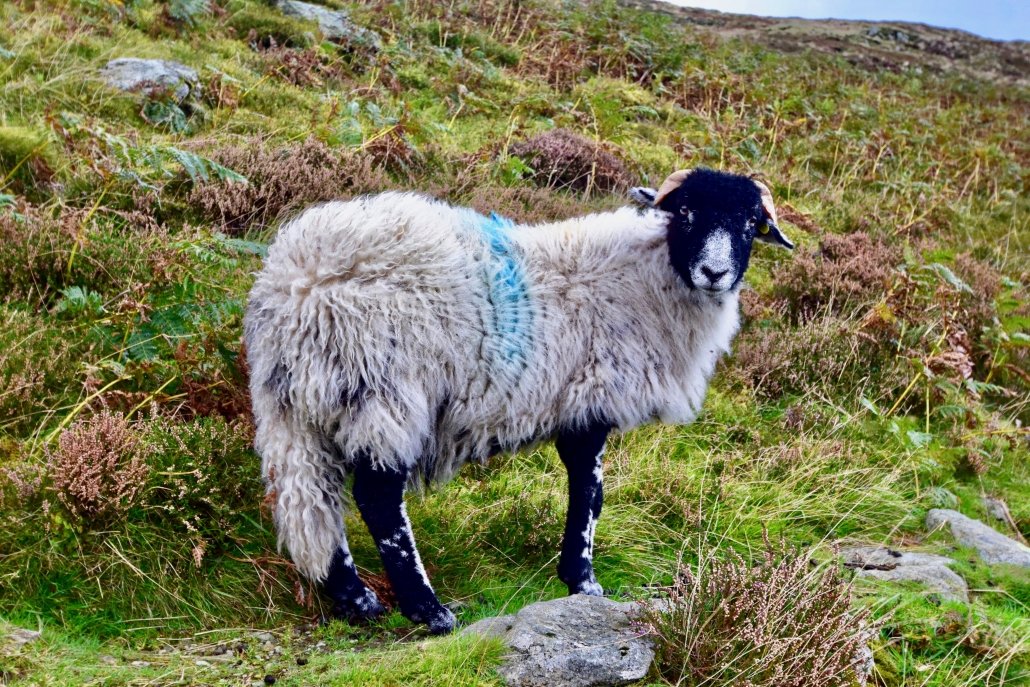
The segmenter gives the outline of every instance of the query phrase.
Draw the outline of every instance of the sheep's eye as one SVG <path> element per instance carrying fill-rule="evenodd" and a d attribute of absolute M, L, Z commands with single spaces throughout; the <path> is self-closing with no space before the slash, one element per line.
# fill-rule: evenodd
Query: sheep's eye
<path fill-rule="evenodd" d="M 686 206 L 682 206 L 679 211 L 681 215 L 685 216 L 689 215 L 690 211 L 688 207 Z"/>

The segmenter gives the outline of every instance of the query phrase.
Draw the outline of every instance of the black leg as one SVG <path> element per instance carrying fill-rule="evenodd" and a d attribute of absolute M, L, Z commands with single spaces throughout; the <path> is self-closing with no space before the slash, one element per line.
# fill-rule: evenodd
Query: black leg
<path fill-rule="evenodd" d="M 404 490 L 408 475 L 406 471 L 387 469 L 377 469 L 363 461 L 354 471 L 354 496 L 356 504 L 376 543 L 401 611 L 410 621 L 428 624 L 431 633 L 440 634 L 449 632 L 454 628 L 455 618 L 452 612 L 441 605 L 430 584 L 418 553 L 403 499 Z"/>
<path fill-rule="evenodd" d="M 569 504 L 562 550 L 558 567 L 558 576 L 569 588 L 570 594 L 580 593 L 598 596 L 603 595 L 603 590 L 595 579 L 592 562 L 594 530 L 601 511 L 603 499 L 602 476 L 602 459 L 605 441 L 611 428 L 608 424 L 596 423 L 585 428 L 560 432 L 556 442 L 558 453 L 568 472 L 569 488 Z"/>
<path fill-rule="evenodd" d="M 384 613 L 385 609 L 374 592 L 367 588 L 360 580 L 345 539 L 332 558 L 328 574 L 322 585 L 324 593 L 332 600 L 332 616 L 350 621 L 359 621 L 372 619 Z"/>

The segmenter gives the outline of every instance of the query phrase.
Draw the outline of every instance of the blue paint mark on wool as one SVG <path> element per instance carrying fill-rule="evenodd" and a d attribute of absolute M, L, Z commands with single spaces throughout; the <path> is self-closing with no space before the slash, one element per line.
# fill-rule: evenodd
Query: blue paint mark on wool
<path fill-rule="evenodd" d="M 470 211 L 470 223 L 476 228 L 488 248 L 486 264 L 487 286 L 492 307 L 491 334 L 487 346 L 492 362 L 506 372 L 516 374 L 526 367 L 528 354 L 532 346 L 533 336 L 533 311 L 528 289 L 528 284 L 510 234 L 514 224 L 511 220 L 495 213 L 486 216 Z"/>

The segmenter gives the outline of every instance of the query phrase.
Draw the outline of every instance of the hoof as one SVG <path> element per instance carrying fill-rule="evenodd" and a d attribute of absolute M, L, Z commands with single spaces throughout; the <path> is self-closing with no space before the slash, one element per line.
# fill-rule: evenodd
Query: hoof
<path fill-rule="evenodd" d="M 434 635 L 441 635 L 450 633 L 456 627 L 456 618 L 453 612 L 444 606 L 437 604 L 434 608 L 424 609 L 409 614 L 404 612 L 405 617 L 415 623 L 426 625 L 430 633 Z"/>
<path fill-rule="evenodd" d="M 360 623 L 369 621 L 379 617 L 387 612 L 375 593 L 368 589 L 359 594 L 352 598 L 342 599 L 334 599 L 331 612 L 333 618 L 345 620 L 352 623 Z"/>
<path fill-rule="evenodd" d="M 575 594 L 582 594 L 590 596 L 604 596 L 604 591 L 601 585 L 597 582 L 593 580 L 589 580 L 578 585 L 574 588 L 570 587 L 570 595 Z"/>
<path fill-rule="evenodd" d="M 448 608 L 442 608 L 442 611 L 428 621 L 427 624 L 429 632 L 434 635 L 443 635 L 452 632 L 456 625 L 456 617 Z"/>

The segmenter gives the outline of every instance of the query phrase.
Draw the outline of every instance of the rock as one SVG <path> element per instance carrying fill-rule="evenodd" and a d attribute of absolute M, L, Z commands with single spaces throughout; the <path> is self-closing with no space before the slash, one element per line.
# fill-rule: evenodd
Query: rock
<path fill-rule="evenodd" d="M 477 634 L 487 637 L 502 636 L 512 628 L 516 615 L 505 615 L 495 617 L 485 618 L 480 620 L 466 628 L 462 633 Z"/>
<path fill-rule="evenodd" d="M 871 633 L 867 633 L 866 643 L 859 647 L 853 662 L 858 687 L 866 687 L 874 669 L 875 665 L 874 653 L 868 643 L 871 639 Z"/>
<path fill-rule="evenodd" d="M 633 619 L 639 607 L 631 602 L 617 602 L 601 597 L 578 594 L 554 600 L 531 604 L 512 616 L 484 619 L 466 628 L 463 633 L 503 637 L 511 651 L 498 671 L 510 687 L 550 686 L 555 687 L 595 687 L 627 684 L 643 679 L 648 672 L 654 656 L 652 645 L 634 625 Z"/>
<path fill-rule="evenodd" d="M 0 646 L 4 646 L 6 650 L 16 650 L 39 639 L 42 633 L 37 631 L 11 626 L 4 630 L 0 630 L 0 638 L 2 638 Z"/>
<path fill-rule="evenodd" d="M 119 58 L 109 61 L 99 73 L 107 84 L 120 90 L 132 92 L 144 92 L 150 94 L 157 92 L 171 92 L 180 104 L 189 97 L 198 95 L 200 87 L 197 72 L 193 69 L 175 61 L 153 59 Z"/>
<path fill-rule="evenodd" d="M 987 513 L 995 519 L 1005 523 L 1011 530 L 1014 534 L 1014 538 L 1021 543 L 1026 545 L 1027 541 L 1020 531 L 1017 524 L 1012 516 L 1008 506 L 1004 500 L 996 497 L 984 496 L 982 499 L 982 503 Z"/>
<path fill-rule="evenodd" d="M 982 502 L 987 513 L 996 519 L 1003 522 L 1008 522 L 1008 508 L 1003 500 L 986 496 L 982 498 Z"/>
<path fill-rule="evenodd" d="M 951 533 L 960 545 L 976 549 L 981 558 L 988 563 L 1005 563 L 1030 568 L 1030 548 L 1002 534 L 985 524 L 953 510 L 933 509 L 927 513 L 926 523 L 927 529 L 938 529 L 946 524 L 950 526 Z"/>
<path fill-rule="evenodd" d="M 841 553 L 846 566 L 855 570 L 858 577 L 895 582 L 913 581 L 921 583 L 944 599 L 968 602 L 968 587 L 963 578 L 946 566 L 955 562 L 944 556 L 914 552 L 901 552 L 883 547 L 867 546 L 844 549 Z"/>
<path fill-rule="evenodd" d="M 349 43 L 357 43 L 377 50 L 381 48 L 381 38 L 377 33 L 354 24 L 346 11 L 333 9 L 299 0 L 276 0 L 276 7 L 285 15 L 316 22 L 322 33 L 327 39 Z"/>

